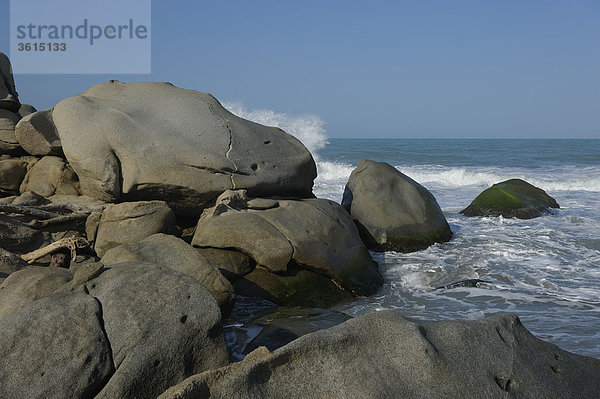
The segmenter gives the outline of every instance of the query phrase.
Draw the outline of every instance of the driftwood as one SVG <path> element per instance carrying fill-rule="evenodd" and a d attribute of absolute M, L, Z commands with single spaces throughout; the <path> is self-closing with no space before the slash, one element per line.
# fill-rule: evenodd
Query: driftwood
<path fill-rule="evenodd" d="M 89 207 L 70 204 L 52 204 L 41 206 L 13 205 L 14 204 L 0 204 L 0 213 L 7 213 L 24 215 L 35 218 L 28 223 L 30 227 L 38 229 L 62 224 L 71 222 L 84 220 L 94 211 L 103 210 L 102 206 Z"/>
<path fill-rule="evenodd" d="M 90 242 L 83 238 L 79 237 L 67 237 L 59 240 L 47 246 L 23 255 L 20 257 L 30 264 L 48 255 L 68 249 L 71 255 L 71 260 L 74 261 L 77 255 L 77 250 L 85 248 L 90 246 Z"/>

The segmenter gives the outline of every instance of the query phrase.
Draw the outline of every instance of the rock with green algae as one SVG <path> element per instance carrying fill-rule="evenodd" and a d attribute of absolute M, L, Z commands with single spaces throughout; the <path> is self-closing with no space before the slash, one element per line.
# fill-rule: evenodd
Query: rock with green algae
<path fill-rule="evenodd" d="M 433 244 L 449 241 L 452 233 L 443 213 L 434 197 L 427 189 L 405 175 L 389 164 L 365 159 L 360 161 L 350 176 L 343 195 L 342 205 L 348 210 L 358 227 L 364 241 L 370 249 L 381 251 L 411 252 L 424 249 Z"/>
<path fill-rule="evenodd" d="M 534 186 L 527 182 L 520 179 L 512 179 L 495 184 L 478 195 L 468 207 L 460 212 L 466 216 L 501 216 L 508 218 L 531 219 L 542 215 L 548 213 L 550 208 L 559 208 L 559 204 L 543 190 Z"/>

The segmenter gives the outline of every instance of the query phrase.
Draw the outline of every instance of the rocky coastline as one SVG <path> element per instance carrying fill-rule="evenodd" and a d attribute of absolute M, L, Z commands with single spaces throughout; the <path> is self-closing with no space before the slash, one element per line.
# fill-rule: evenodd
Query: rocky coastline
<path fill-rule="evenodd" d="M 530 397 L 600 397 L 600 360 L 564 351 L 533 336 L 515 315 L 497 315 L 476 321 L 419 322 L 387 310 L 353 318 L 326 309 L 338 303 L 376 294 L 384 279 L 369 251 L 415 252 L 452 239 L 452 231 L 432 193 L 387 163 L 361 160 L 347 182 L 342 204 L 315 197 L 312 190 L 317 171 L 313 157 L 300 141 L 282 130 L 248 121 L 229 112 L 210 94 L 178 88 L 167 82 L 125 83 L 111 80 L 41 111 L 19 101 L 9 59 L 0 52 L 0 336 L 0 398 L 167 398 Z M 497 184 L 482 193 L 462 212 L 466 216 L 538 217 L 560 206 L 545 191 L 516 179 Z M 245 348 L 245 360 L 232 360 L 223 331 L 223 321 L 235 308 L 236 296 L 258 297 L 281 306 L 253 322 L 262 332 Z"/>

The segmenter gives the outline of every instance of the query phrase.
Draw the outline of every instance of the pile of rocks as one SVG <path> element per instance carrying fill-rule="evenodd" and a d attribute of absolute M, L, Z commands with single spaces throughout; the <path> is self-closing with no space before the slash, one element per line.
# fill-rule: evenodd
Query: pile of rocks
<path fill-rule="evenodd" d="M 178 383 L 162 397 L 272 397 L 481 396 L 502 396 L 510 390 L 525 396 L 544 396 L 547 392 L 598 394 L 598 361 L 569 354 L 532 337 L 515 319 L 507 316 L 484 321 L 420 325 L 389 312 L 350 319 L 314 308 L 308 313 L 330 317 L 321 327 L 337 326 L 317 333 L 315 325 L 280 321 L 256 337 L 249 349 L 264 344 L 276 349 L 272 354 L 261 346 L 240 363 L 231 366 L 221 320 L 231 312 L 237 295 L 258 296 L 281 305 L 328 307 L 341 301 L 374 294 L 384 281 L 368 250 L 416 251 L 451 239 L 451 231 L 433 194 L 389 165 L 366 160 L 352 173 L 341 205 L 312 195 L 316 166 L 311 154 L 298 140 L 279 129 L 256 124 L 231 114 L 211 95 L 156 82 L 126 84 L 116 81 L 98 85 L 43 112 L 19 103 L 8 58 L 0 52 L 0 337 L 0 397 L 55 398 L 154 398 Z"/>

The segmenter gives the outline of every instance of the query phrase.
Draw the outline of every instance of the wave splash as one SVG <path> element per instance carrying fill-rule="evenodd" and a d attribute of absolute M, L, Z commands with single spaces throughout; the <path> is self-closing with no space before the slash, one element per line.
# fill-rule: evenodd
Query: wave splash
<path fill-rule="evenodd" d="M 318 116 L 310 114 L 304 115 L 290 115 L 273 111 L 268 109 L 259 109 L 253 110 L 249 109 L 243 104 L 239 102 L 223 102 L 222 105 L 228 110 L 234 114 L 245 119 L 267 126 L 277 127 L 294 136 L 303 143 L 312 154 L 315 159 L 317 159 L 319 150 L 323 148 L 328 144 L 324 123 Z"/>

